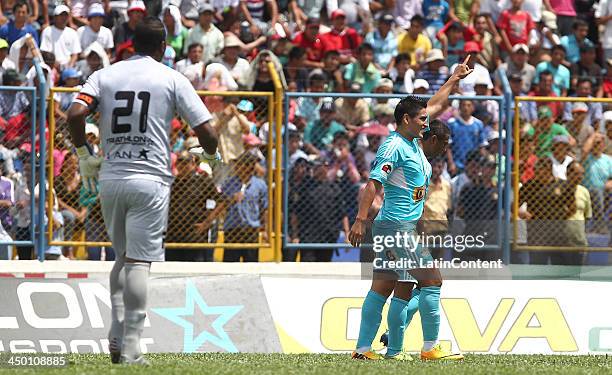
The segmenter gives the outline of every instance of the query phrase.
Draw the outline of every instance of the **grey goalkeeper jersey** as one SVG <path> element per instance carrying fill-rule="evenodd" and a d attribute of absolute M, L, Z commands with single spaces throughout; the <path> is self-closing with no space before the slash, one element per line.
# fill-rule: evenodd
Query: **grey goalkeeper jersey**
<path fill-rule="evenodd" d="M 211 115 L 186 77 L 148 56 L 137 55 L 129 59 L 116 63 L 92 74 L 74 101 L 100 112 L 99 122 L 101 145 L 105 157 L 100 172 L 100 180 L 110 180 L 138 178 L 171 183 L 173 178 L 171 170 L 170 124 L 176 113 L 186 120 L 192 128 L 211 120 Z"/>

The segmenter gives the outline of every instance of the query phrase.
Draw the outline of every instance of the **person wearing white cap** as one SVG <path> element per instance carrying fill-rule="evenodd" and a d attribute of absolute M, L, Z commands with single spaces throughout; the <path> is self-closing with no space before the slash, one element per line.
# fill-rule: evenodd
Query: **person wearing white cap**
<path fill-rule="evenodd" d="M 113 35 L 111 30 L 103 26 L 105 15 L 104 7 L 99 3 L 95 3 L 90 6 L 87 14 L 88 24 L 78 28 L 77 32 L 80 40 L 82 50 L 86 50 L 93 42 L 98 42 L 104 48 L 110 58 L 111 49 L 114 47 Z"/>
<path fill-rule="evenodd" d="M 232 33 L 228 33 L 225 37 L 224 41 L 224 45 L 221 56 L 219 56 L 212 61 L 220 63 L 223 65 L 229 70 L 233 77 L 237 82 L 241 81 L 248 71 L 250 67 L 249 62 L 245 59 L 239 56 L 242 46 L 244 45 L 237 36 Z"/>
<path fill-rule="evenodd" d="M 203 47 L 202 61 L 206 62 L 211 60 L 220 53 L 224 45 L 224 37 L 222 32 L 213 24 L 214 16 L 214 6 L 203 2 L 199 9 L 199 21 L 197 25 L 189 31 L 189 33 L 184 45 L 184 53 L 186 53 L 189 46 L 194 43 L 200 43 Z"/>
<path fill-rule="evenodd" d="M 140 0 L 132 0 L 129 5 L 127 10 L 128 20 L 120 25 L 116 26 L 114 30 L 114 44 L 117 46 L 129 40 L 132 40 L 135 32 L 136 26 L 140 21 L 142 21 L 147 14 L 147 11 L 144 2 Z"/>
<path fill-rule="evenodd" d="M 377 94 L 392 94 L 393 90 L 394 84 L 392 80 L 388 78 L 382 78 L 378 83 L 377 87 L 372 91 Z M 391 109 L 395 109 L 400 100 L 399 98 L 389 98 L 391 99 L 383 98 L 378 98 L 374 99 L 366 99 L 369 103 L 372 114 L 374 107 L 378 104 L 383 104 L 390 107 Z"/>
<path fill-rule="evenodd" d="M 535 67 L 528 63 L 530 50 L 528 46 L 524 44 L 518 44 L 513 47 L 512 52 L 506 60 L 506 62 L 502 63 L 496 71 L 494 76 L 495 80 L 495 91 L 497 95 L 502 95 L 501 82 L 501 72 L 504 71 L 506 75 L 520 74 L 522 79 L 522 92 L 529 92 L 535 77 L 536 71 Z"/>
<path fill-rule="evenodd" d="M 54 13 L 54 25 L 44 29 L 41 35 L 41 41 L 40 50 L 46 52 L 50 52 L 54 54 L 56 63 L 63 68 L 75 66 L 78 56 L 82 52 L 80 41 L 77 32 L 68 26 L 70 15 L 70 10 L 67 6 L 62 4 L 56 7 Z"/>
<path fill-rule="evenodd" d="M 540 22 L 536 23 L 536 28 L 531 32 L 528 45 L 531 51 L 531 60 L 532 64 L 537 64 L 537 62 L 550 59 L 551 50 L 553 46 L 561 44 L 561 40 L 557 34 L 557 19 L 554 13 L 546 10 L 542 12 L 542 16 Z"/>
<path fill-rule="evenodd" d="M 414 89 L 413 90 L 413 94 L 420 95 L 426 95 L 429 89 L 429 84 L 426 80 L 422 79 L 416 79 L 413 85 Z"/>
<path fill-rule="evenodd" d="M 474 116 L 482 121 L 488 127 L 496 128 L 499 121 L 499 103 L 493 100 L 475 101 L 475 109 Z M 474 87 L 475 95 L 480 96 L 486 96 L 491 95 L 491 91 L 488 86 L 490 81 L 481 76 L 482 77 L 477 77 L 474 83 Z"/>

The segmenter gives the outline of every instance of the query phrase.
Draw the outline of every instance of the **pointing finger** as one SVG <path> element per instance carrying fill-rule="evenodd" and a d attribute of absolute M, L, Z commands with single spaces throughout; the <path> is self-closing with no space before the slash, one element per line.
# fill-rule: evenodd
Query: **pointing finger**
<path fill-rule="evenodd" d="M 468 54 L 465 59 L 463 63 L 463 65 L 467 65 L 471 57 L 471 56 L 472 55 Z"/>

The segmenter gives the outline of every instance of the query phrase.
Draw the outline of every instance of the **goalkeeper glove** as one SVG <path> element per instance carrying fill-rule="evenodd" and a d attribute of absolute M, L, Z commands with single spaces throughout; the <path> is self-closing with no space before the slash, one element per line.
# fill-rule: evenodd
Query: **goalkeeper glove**
<path fill-rule="evenodd" d="M 211 168 L 214 171 L 217 166 L 223 162 L 220 154 L 217 150 L 214 154 L 209 154 L 200 146 L 189 148 L 189 152 L 199 157 L 201 162 L 208 163 Z"/>
<path fill-rule="evenodd" d="M 79 159 L 79 170 L 82 178 L 82 182 L 85 189 L 91 192 L 97 193 L 97 181 L 98 175 L 103 159 L 94 155 L 88 144 L 78 147 L 76 151 Z"/>

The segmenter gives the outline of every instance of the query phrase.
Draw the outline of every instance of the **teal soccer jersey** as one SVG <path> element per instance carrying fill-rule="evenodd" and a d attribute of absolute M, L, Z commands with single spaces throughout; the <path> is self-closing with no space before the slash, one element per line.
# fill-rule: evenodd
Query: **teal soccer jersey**
<path fill-rule="evenodd" d="M 378 149 L 374 164 L 370 173 L 370 178 L 383 184 L 385 195 L 383 204 L 375 220 L 399 223 L 416 222 L 421 217 L 431 174 L 431 166 L 419 145 L 419 141 L 416 137 L 412 142 L 396 132 L 392 132 Z"/>

